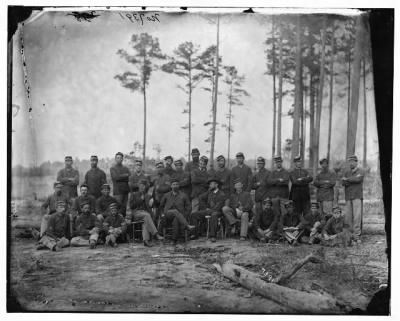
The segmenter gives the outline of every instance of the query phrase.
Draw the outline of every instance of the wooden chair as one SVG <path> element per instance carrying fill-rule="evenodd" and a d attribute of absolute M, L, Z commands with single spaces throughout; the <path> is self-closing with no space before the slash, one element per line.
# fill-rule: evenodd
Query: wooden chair
<path fill-rule="evenodd" d="M 218 227 L 217 234 L 217 239 L 219 234 L 220 235 L 220 239 L 224 239 L 226 238 L 224 224 L 225 226 L 225 223 L 222 216 L 218 217 L 218 222 L 217 224 L 219 228 Z M 209 237 L 210 224 L 210 220 L 211 216 L 209 215 L 205 216 L 207 222 L 206 239 L 210 238 Z"/>
<path fill-rule="evenodd" d="M 137 221 L 133 221 L 130 223 L 132 228 L 131 231 L 131 235 L 129 235 L 132 240 L 136 242 L 141 242 L 143 241 L 142 234 L 144 221 L 143 220 L 139 220 Z"/>

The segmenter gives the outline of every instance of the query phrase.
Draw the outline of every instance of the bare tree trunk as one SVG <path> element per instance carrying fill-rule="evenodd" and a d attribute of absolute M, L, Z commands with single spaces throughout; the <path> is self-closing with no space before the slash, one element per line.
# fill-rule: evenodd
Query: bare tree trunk
<path fill-rule="evenodd" d="M 332 130 L 332 121 L 333 101 L 333 92 L 334 68 L 333 70 L 334 63 L 335 49 L 334 26 L 332 26 L 331 45 L 331 51 L 330 72 L 330 89 L 329 110 L 329 115 L 328 136 L 328 143 L 327 158 L 330 163 L 331 142 L 332 136 L 332 134 L 331 136 Z"/>
<path fill-rule="evenodd" d="M 324 83 L 325 71 L 325 51 L 326 29 L 326 19 L 323 19 L 323 25 L 321 35 L 321 48 L 320 71 L 319 83 L 318 98 L 316 114 L 316 120 L 314 138 L 314 160 L 313 175 L 315 176 L 317 171 L 317 167 L 319 155 L 319 148 L 320 128 L 320 124 L 322 108 L 323 94 Z"/>
<path fill-rule="evenodd" d="M 228 153 L 227 158 L 228 164 L 227 164 L 229 169 L 230 167 L 230 151 L 231 133 L 231 127 L 232 109 L 232 103 L 230 99 L 229 110 L 228 127 Z"/>
<path fill-rule="evenodd" d="M 189 116 L 188 125 L 188 161 L 190 161 L 191 157 L 191 129 L 192 125 L 191 120 L 191 114 L 192 110 L 191 109 L 192 91 L 192 86 L 191 67 L 191 60 L 189 60 L 189 66 L 190 64 L 189 71 L 189 99 L 188 104 L 189 102 L 188 110 L 188 118 Z"/>
<path fill-rule="evenodd" d="M 281 155 L 282 148 L 281 143 L 281 134 L 282 112 L 282 98 L 283 66 L 283 54 L 282 33 L 282 26 L 280 22 L 279 43 L 279 80 L 278 91 L 278 113 L 277 118 L 278 116 L 277 127 L 277 155 Z"/>
<path fill-rule="evenodd" d="M 363 145 L 364 143 L 363 150 L 363 169 L 367 168 L 367 105 L 366 86 L 366 75 L 365 56 L 363 59 L 363 92 L 364 112 L 364 130 Z"/>
<path fill-rule="evenodd" d="M 307 90 L 304 85 L 303 88 L 303 104 L 302 123 L 302 153 L 301 155 L 303 160 L 305 161 L 306 140 L 307 112 L 307 107 L 306 109 L 307 103 Z"/>
<path fill-rule="evenodd" d="M 349 121 L 351 97 L 351 47 L 349 46 L 347 55 L 348 63 L 348 67 L 347 76 L 348 84 L 347 91 L 348 101 L 347 108 L 348 106 L 347 113 L 347 130 L 349 127 Z M 347 134 L 348 136 L 348 131 Z"/>
<path fill-rule="evenodd" d="M 213 168 L 214 164 L 214 160 L 215 138 L 216 128 L 217 110 L 217 106 L 218 88 L 219 66 L 219 16 L 217 16 L 217 37 L 216 54 L 215 75 L 214 89 L 213 110 L 213 117 L 212 132 L 211 141 L 210 162 L 210 168 Z"/>
<path fill-rule="evenodd" d="M 314 102 L 315 104 L 315 97 L 313 81 L 313 77 L 310 70 L 310 83 L 309 87 L 310 103 L 310 122 L 309 127 L 310 125 L 309 134 L 309 168 L 313 168 L 314 160 L 313 139 L 314 141 L 314 132 L 315 114 L 314 116 L 315 107 Z"/>
<path fill-rule="evenodd" d="M 143 83 L 143 90 L 144 108 L 144 123 L 143 142 L 143 152 L 142 150 L 143 156 L 143 166 L 145 169 L 146 163 L 146 141 L 147 123 L 147 115 L 146 96 L 146 85 L 144 80 Z"/>
<path fill-rule="evenodd" d="M 293 119 L 292 139 L 291 162 L 292 163 L 294 158 L 299 154 L 299 131 L 300 115 L 302 104 L 302 89 L 301 82 L 302 84 L 301 51 L 301 35 L 300 16 L 297 16 L 296 29 L 296 63 L 295 86 L 295 101 Z"/>
<path fill-rule="evenodd" d="M 357 17 L 356 37 L 355 42 L 355 49 L 353 63 L 353 70 L 351 82 L 352 91 L 351 92 L 351 108 L 349 118 L 349 122 L 346 154 L 346 158 L 351 155 L 355 154 L 355 150 L 357 127 L 358 113 L 360 81 L 361 65 L 362 54 L 364 38 L 363 14 Z"/>
<path fill-rule="evenodd" d="M 276 110 L 276 80 L 275 53 L 275 28 L 274 17 L 272 17 L 272 40 L 273 38 L 272 47 L 272 63 L 273 85 L 273 135 L 272 148 L 271 165 L 271 169 L 273 166 L 274 162 L 273 158 L 276 152 L 276 115 L 277 111 Z"/>

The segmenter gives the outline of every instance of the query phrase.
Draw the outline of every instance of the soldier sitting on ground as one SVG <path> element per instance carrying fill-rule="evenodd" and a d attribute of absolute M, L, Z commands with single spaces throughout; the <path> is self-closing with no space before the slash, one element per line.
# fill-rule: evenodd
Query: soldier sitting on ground
<path fill-rule="evenodd" d="M 70 222 L 69 215 L 65 211 L 66 207 L 66 203 L 63 201 L 58 201 L 56 204 L 56 212 L 50 216 L 46 230 L 43 231 L 43 235 L 38 243 L 37 250 L 48 248 L 54 251 L 58 250 L 69 245 L 69 241 L 71 233 L 70 228 Z"/>
<path fill-rule="evenodd" d="M 262 202 L 262 207 L 256 209 L 256 214 L 252 223 L 252 229 L 257 238 L 262 242 L 277 240 L 279 239 L 278 227 L 280 218 L 280 213 L 279 209 L 272 207 L 272 200 L 268 198 Z"/>
<path fill-rule="evenodd" d="M 335 207 L 333 210 L 333 216 L 327 222 L 320 236 L 322 240 L 322 244 L 328 246 L 341 246 L 345 247 L 350 245 L 351 239 L 351 232 L 348 225 L 345 222 L 344 216 L 340 207 Z"/>
<path fill-rule="evenodd" d="M 300 214 L 294 211 L 294 205 L 292 200 L 290 200 L 285 203 L 286 211 L 282 216 L 281 214 L 280 226 L 279 231 L 280 229 L 281 234 L 288 242 L 290 244 L 296 245 L 298 239 L 301 235 L 301 231 L 298 228 L 301 222 L 300 218 Z"/>
<path fill-rule="evenodd" d="M 82 203 L 81 206 L 81 213 L 76 220 L 75 224 L 75 228 L 77 236 L 73 237 L 71 241 L 71 246 L 87 246 L 89 245 L 91 249 L 95 248 L 99 237 L 100 227 L 100 223 L 97 218 L 95 214 L 90 211 L 90 203 Z"/>
<path fill-rule="evenodd" d="M 300 217 L 301 221 L 299 226 L 299 230 L 303 232 L 303 236 L 309 237 L 308 242 L 310 244 L 312 244 L 318 240 L 314 237 L 318 234 L 320 234 L 323 228 L 326 223 L 324 215 L 320 212 L 319 203 L 317 202 L 311 202 L 311 210 L 303 216 Z"/>
<path fill-rule="evenodd" d="M 122 214 L 118 213 L 118 203 L 113 203 L 109 205 L 110 213 L 104 221 L 103 226 L 103 230 L 106 234 L 106 238 L 105 245 L 108 245 L 112 247 L 117 247 L 117 242 L 123 242 L 126 238 L 127 226 L 124 218 Z"/>

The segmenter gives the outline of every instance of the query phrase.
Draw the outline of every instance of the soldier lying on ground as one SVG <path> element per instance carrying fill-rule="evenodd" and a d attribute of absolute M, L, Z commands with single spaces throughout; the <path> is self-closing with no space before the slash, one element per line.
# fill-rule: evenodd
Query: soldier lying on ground
<path fill-rule="evenodd" d="M 122 242 L 126 239 L 127 225 L 124 218 L 122 214 L 118 213 L 118 203 L 113 203 L 109 205 L 110 213 L 104 221 L 103 226 L 103 230 L 106 236 L 105 245 L 108 245 L 112 247 L 117 247 L 117 242 Z"/>
<path fill-rule="evenodd" d="M 48 224 L 43 232 L 43 235 L 38 243 L 37 250 L 48 248 L 54 251 L 58 250 L 69 245 L 70 233 L 70 226 L 69 215 L 65 211 L 66 207 L 66 203 L 62 201 L 58 201 L 56 204 L 56 212 L 51 215 L 49 219 Z"/>
<path fill-rule="evenodd" d="M 95 214 L 90 211 L 90 203 L 82 203 L 81 206 L 81 213 L 76 220 L 75 225 L 75 229 L 77 236 L 73 237 L 71 241 L 71 246 L 87 246 L 89 245 L 91 249 L 95 249 L 99 236 L 100 228 L 101 226 Z"/>
<path fill-rule="evenodd" d="M 262 208 L 256 208 L 256 214 L 252 223 L 252 229 L 257 238 L 262 242 L 275 240 L 279 239 L 278 227 L 280 218 L 280 212 L 278 208 L 272 208 L 272 199 L 266 198 L 262 203 Z"/>

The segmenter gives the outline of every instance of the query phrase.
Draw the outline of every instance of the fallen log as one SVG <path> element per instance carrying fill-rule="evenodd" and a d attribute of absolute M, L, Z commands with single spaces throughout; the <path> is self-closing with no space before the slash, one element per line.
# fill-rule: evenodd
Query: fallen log
<path fill-rule="evenodd" d="M 232 263 L 226 262 L 226 263 L 214 264 L 217 270 L 227 278 L 258 294 L 283 306 L 292 312 L 311 314 L 336 314 L 345 313 L 350 309 L 331 296 L 309 293 L 289 288 L 273 283 L 268 283 L 263 281 L 258 274 L 252 272 Z"/>
<path fill-rule="evenodd" d="M 323 262 L 323 258 L 315 255 L 313 254 L 309 254 L 309 255 L 302 259 L 297 261 L 288 272 L 283 272 L 275 279 L 274 283 L 280 284 L 284 284 L 285 283 L 302 267 L 307 263 L 309 262 L 314 263 L 321 263 Z"/>

